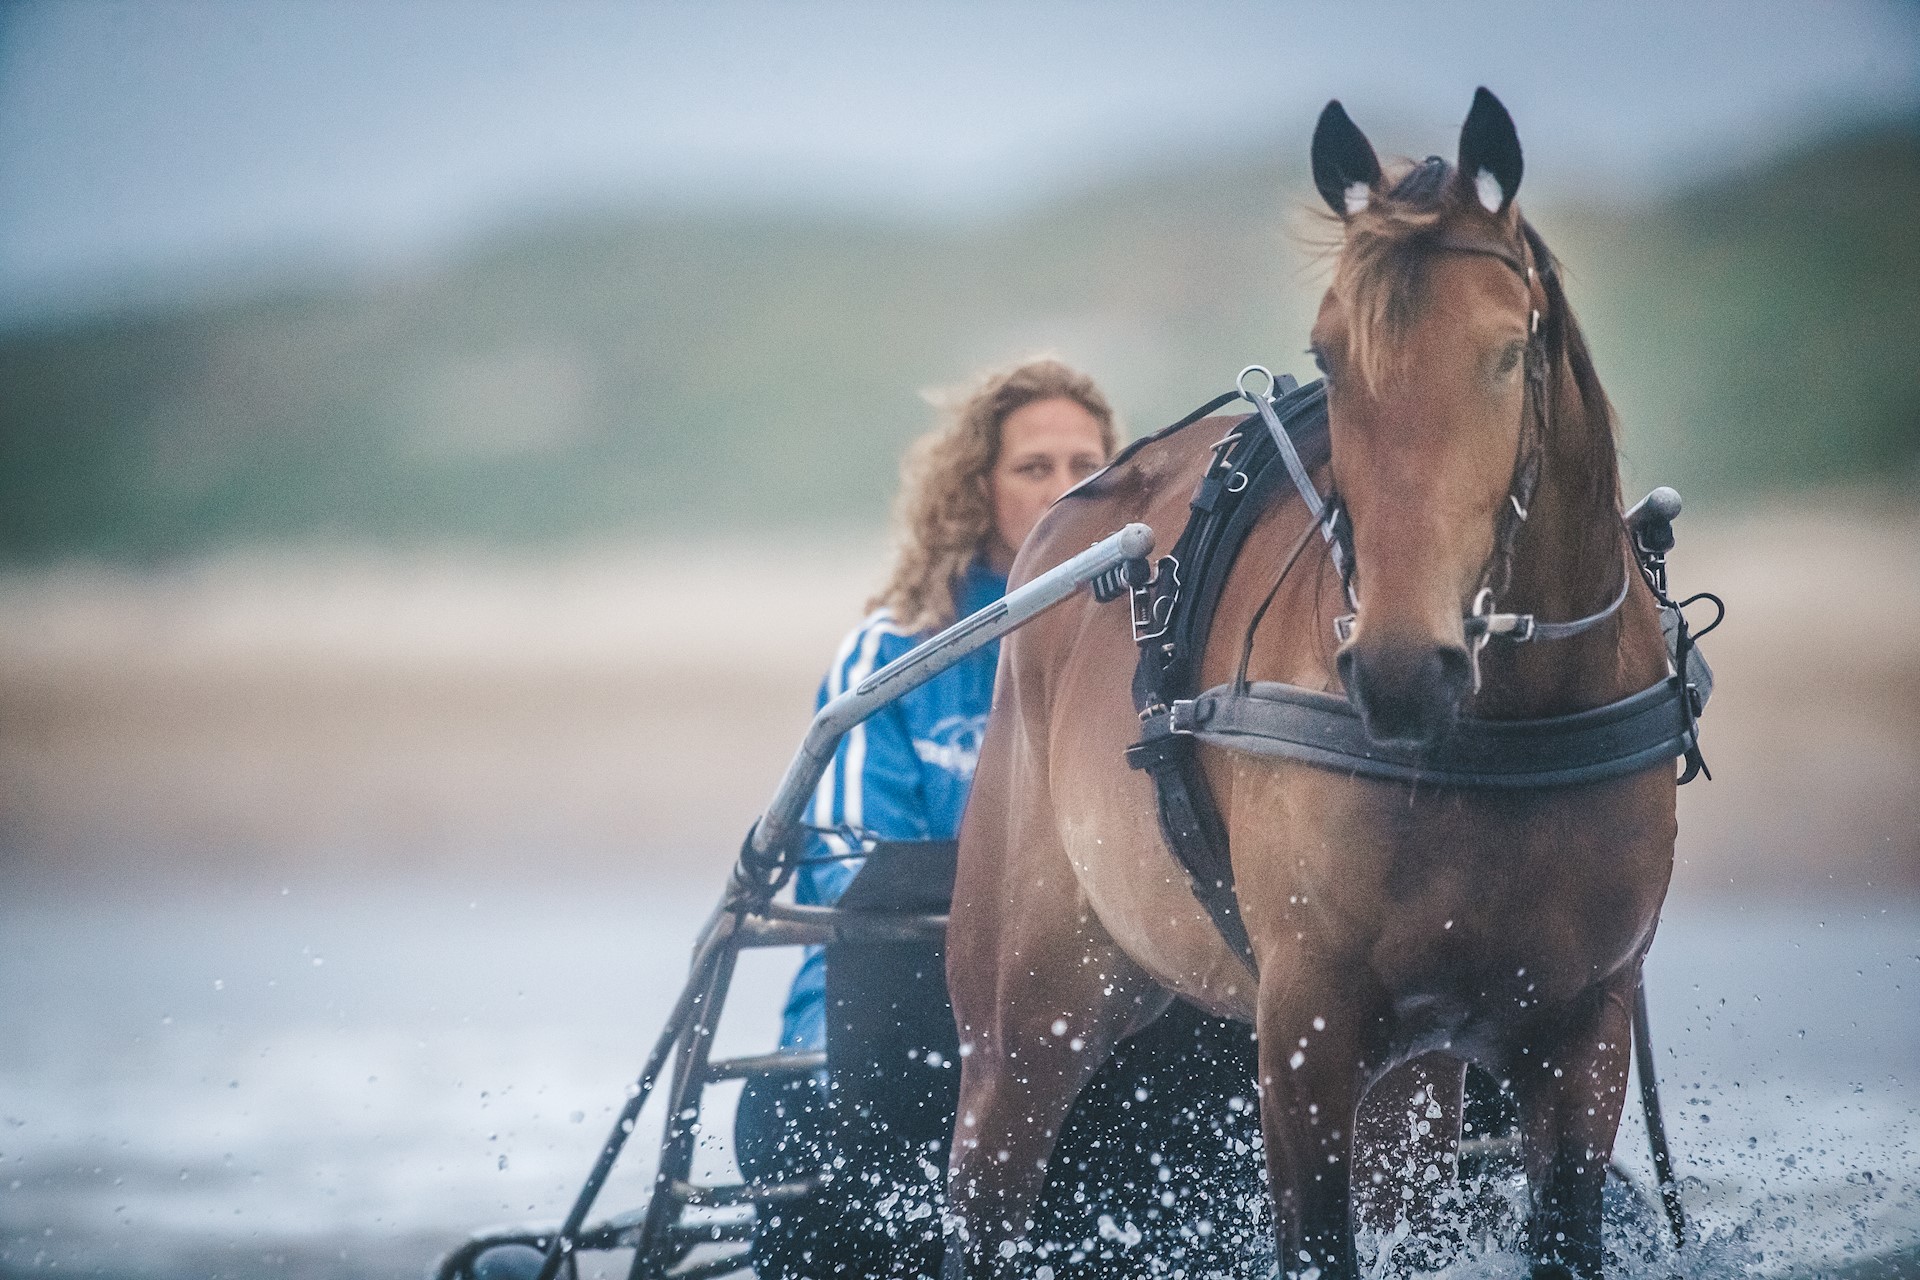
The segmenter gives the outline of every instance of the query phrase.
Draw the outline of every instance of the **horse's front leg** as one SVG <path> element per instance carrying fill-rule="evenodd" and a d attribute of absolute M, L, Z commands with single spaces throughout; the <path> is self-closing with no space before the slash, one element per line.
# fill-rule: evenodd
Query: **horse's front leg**
<path fill-rule="evenodd" d="M 1595 1280 L 1603 1274 L 1601 1223 L 1603 1190 L 1625 1095 L 1630 1057 L 1631 1010 L 1638 965 L 1583 996 L 1553 1027 L 1531 1038 L 1514 1063 L 1513 1081 L 1521 1112 L 1531 1200 L 1527 1245 L 1536 1278 L 1574 1276 Z"/>
<path fill-rule="evenodd" d="M 1081 1088 L 1107 1060 L 1120 1038 L 1162 1013 L 1171 998 L 1112 942 L 1091 912 L 1083 907 L 1077 916 L 1053 917 L 1049 933 L 1019 926 L 1044 917 L 1011 908 L 1002 921 L 991 973 L 954 974 L 953 996 L 963 1058 L 955 1132 L 949 1161 L 949 1232 L 943 1280 L 1025 1273 L 1035 1268 L 1023 1244 L 1060 1129 Z"/>
<path fill-rule="evenodd" d="M 1263 956 L 1258 1019 L 1262 1126 L 1275 1208 L 1279 1265 L 1284 1276 L 1352 1280 L 1358 1273 L 1350 1215 L 1353 1126 L 1380 1024 L 1375 1012 L 1353 998 L 1352 982 L 1340 983 L 1333 972 L 1302 956 L 1270 962 Z"/>

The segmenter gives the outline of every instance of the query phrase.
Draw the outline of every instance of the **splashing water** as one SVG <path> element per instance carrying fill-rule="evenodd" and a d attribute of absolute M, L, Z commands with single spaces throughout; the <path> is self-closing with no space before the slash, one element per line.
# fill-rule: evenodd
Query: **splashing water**
<path fill-rule="evenodd" d="M 18 897 L 0 904 L 0 1271 L 47 1266 L 153 1278 L 268 1269 L 249 1259 L 295 1259 L 307 1275 L 418 1276 L 438 1252 L 485 1223 L 556 1218 L 577 1186 L 677 985 L 706 894 L 659 895 L 377 885 L 346 892 L 54 901 Z M 1649 987 L 1667 1117 L 1695 1240 L 1676 1259 L 1661 1240 L 1658 1212 L 1616 1189 L 1606 1234 L 1616 1278 L 1728 1280 L 1920 1274 L 1920 904 L 1674 908 L 1649 960 Z M 1242 1206 L 1256 1230 L 1190 1213 L 1194 1189 L 1169 1179 L 1175 1243 L 1149 1258 L 1154 1236 L 1083 1189 L 1081 1236 L 1041 1259 L 1062 1280 L 1105 1250 L 1130 1274 L 1196 1275 L 1180 1245 L 1230 1245 L 1235 1280 L 1271 1269 L 1265 1206 Z M 1385 1278 L 1414 1263 L 1459 1280 L 1523 1275 L 1516 1230 L 1525 1191 L 1512 1176 L 1490 1169 L 1455 1192 L 1451 1238 L 1440 1245 L 1391 1231 L 1362 1239 L 1366 1274 Z M 763 954 L 744 960 L 717 1053 L 765 1051 L 793 960 Z M 863 1190 L 874 1222 L 904 1230 L 939 1221 L 937 1158 L 914 1175 Z M 602 1207 L 629 1208 L 645 1194 L 659 1118 L 648 1117 Z M 732 1097 L 721 1093 L 701 1118 L 702 1176 L 730 1169 Z M 1616 1155 L 1645 1189 L 1653 1185 L 1638 1111 L 1630 1105 Z"/>

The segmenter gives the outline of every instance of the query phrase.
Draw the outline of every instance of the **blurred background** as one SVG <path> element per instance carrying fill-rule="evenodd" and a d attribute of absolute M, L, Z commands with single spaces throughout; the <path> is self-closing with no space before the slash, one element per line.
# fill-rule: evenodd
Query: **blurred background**
<path fill-rule="evenodd" d="M 1694 1102 L 1674 1123 L 1695 1165 L 1733 1267 L 1779 1274 L 1920 1241 L 1912 1082 L 1920 1059 L 1920 84 L 1920 14 L 1909 4 L 992 4 L 15 3 L 0 7 L 0 1183 L 0 1273 L 408 1275 L 477 1221 L 557 1215 L 676 981 L 686 945 L 805 725 L 823 665 L 879 580 L 900 448 L 932 421 L 920 392 L 1045 349 L 1093 372 L 1137 435 L 1184 414 L 1253 360 L 1297 372 L 1324 276 L 1306 143 L 1320 105 L 1338 95 L 1385 155 L 1450 154 L 1474 86 L 1490 85 L 1514 112 L 1528 157 L 1522 204 L 1559 254 L 1621 422 L 1628 489 L 1672 483 L 1687 497 L 1674 583 L 1724 595 L 1731 619 L 1707 646 L 1720 680 L 1704 743 L 1716 780 L 1689 788 L 1655 1002 Z M 743 988 L 741 1044 L 764 1042 L 787 969 L 773 961 Z M 1797 1206 L 1791 1228 L 1761 1226 L 1758 1187 Z M 1737 1101 L 1798 1091 L 1795 1111 Z"/>

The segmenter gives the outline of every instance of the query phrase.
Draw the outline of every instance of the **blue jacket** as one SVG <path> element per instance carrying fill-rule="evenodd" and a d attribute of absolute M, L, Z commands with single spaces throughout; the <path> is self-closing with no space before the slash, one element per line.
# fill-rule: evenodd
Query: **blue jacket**
<path fill-rule="evenodd" d="M 845 827 L 889 840 L 948 840 L 957 835 L 991 704 L 998 651 L 997 641 L 888 706 L 846 734 L 805 818 L 815 828 Z M 884 607 L 867 617 L 842 643 L 816 699 L 816 709 L 927 638 L 902 632 Z M 814 946 L 808 950 L 785 1007 L 781 1044 L 784 1050 L 821 1049 L 825 1045 L 824 951 Z M 795 897 L 799 903 L 829 905 L 839 898 L 862 863 L 856 858 L 804 865 L 796 876 Z M 965 617 L 1005 595 L 1006 578 L 977 561 L 956 588 L 957 617 Z M 842 836 L 814 834 L 808 841 L 808 858 L 847 854 L 851 848 Z"/>

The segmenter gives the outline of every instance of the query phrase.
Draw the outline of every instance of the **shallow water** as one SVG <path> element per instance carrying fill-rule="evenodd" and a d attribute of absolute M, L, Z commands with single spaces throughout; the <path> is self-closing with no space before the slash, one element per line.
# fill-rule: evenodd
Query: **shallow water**
<path fill-rule="evenodd" d="M 558 1217 L 573 1193 L 667 1007 L 713 893 L 642 886 L 446 886 L 377 882 L 368 886 L 138 890 L 83 897 L 48 892 L 0 904 L 0 1274 L 421 1276 L 436 1255 L 478 1225 Z M 1695 1277 L 1906 1274 L 1920 1256 L 1920 903 L 1830 902 L 1809 906 L 1675 906 L 1652 953 L 1649 980 L 1669 1125 L 1699 1243 L 1680 1268 Z M 762 953 L 744 962 L 721 1051 L 767 1048 L 790 958 Z M 601 1206 L 633 1204 L 647 1182 L 644 1157 L 618 1175 Z M 1511 1253 L 1459 1258 L 1450 1275 L 1515 1275 Z M 1627 1166 L 1648 1170 L 1638 1113 L 1629 1110 L 1619 1150 Z M 732 1105 L 723 1094 L 703 1158 L 722 1168 Z"/>

